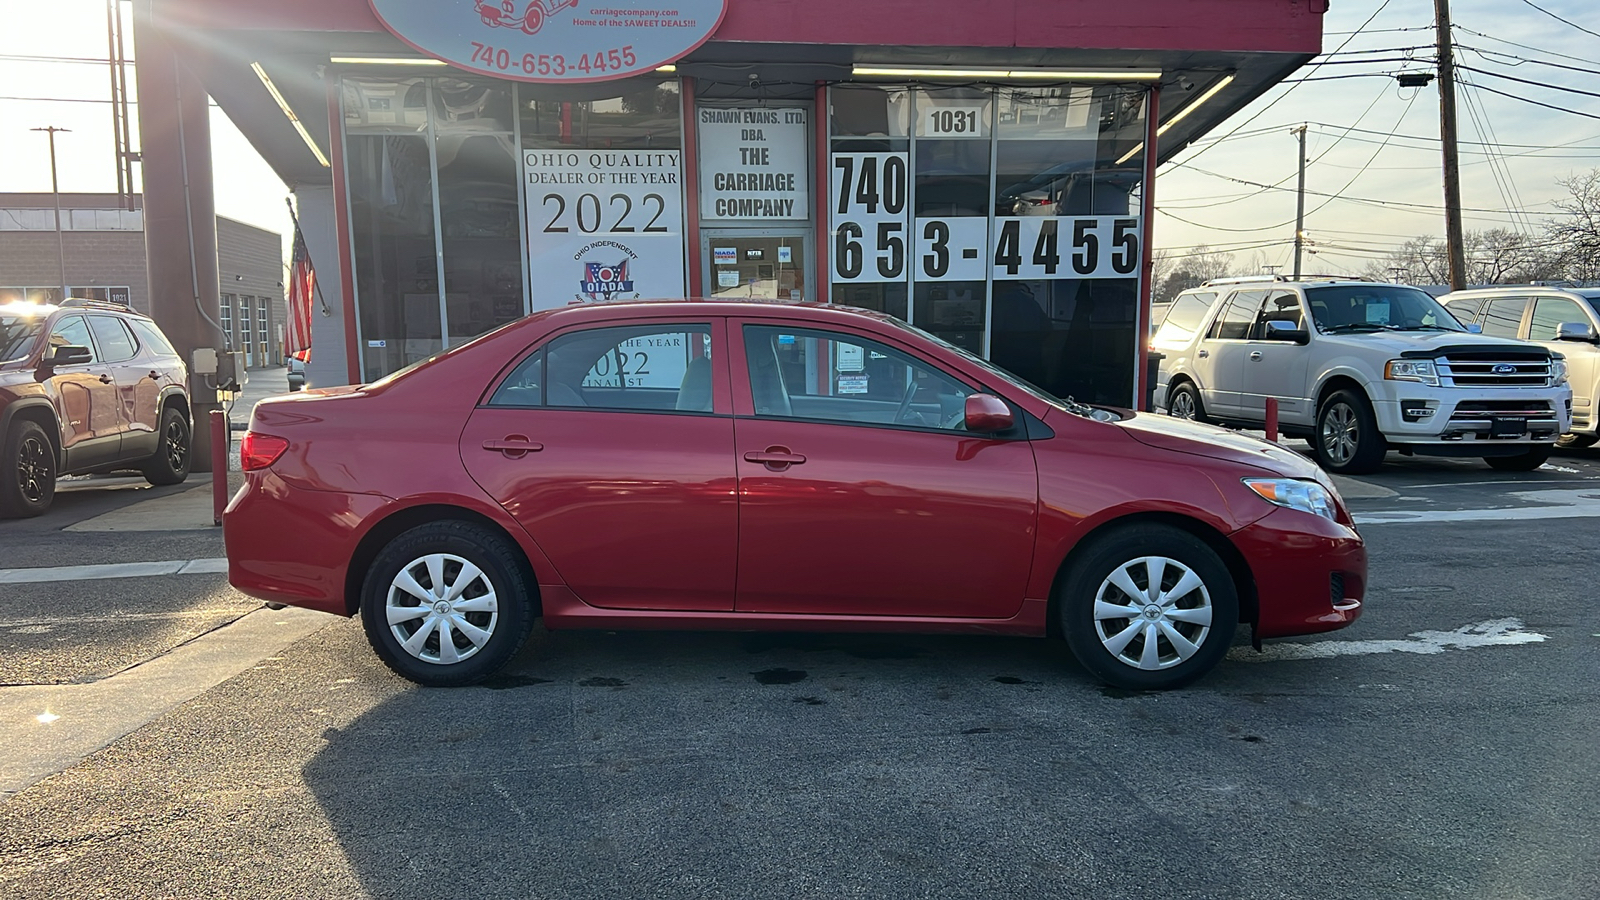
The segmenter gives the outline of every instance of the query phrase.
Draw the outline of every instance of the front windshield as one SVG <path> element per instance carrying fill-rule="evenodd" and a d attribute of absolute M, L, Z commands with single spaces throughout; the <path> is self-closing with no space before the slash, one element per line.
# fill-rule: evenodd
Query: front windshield
<path fill-rule="evenodd" d="M 1321 332 L 1385 331 L 1389 330 L 1466 332 L 1465 328 L 1432 297 L 1419 289 L 1389 285 L 1339 285 L 1307 288 L 1306 295 L 1313 320 Z"/>
<path fill-rule="evenodd" d="M 27 357 L 33 348 L 36 337 L 41 333 L 46 317 L 42 315 L 24 315 L 0 313 L 0 362 L 8 362 Z"/>

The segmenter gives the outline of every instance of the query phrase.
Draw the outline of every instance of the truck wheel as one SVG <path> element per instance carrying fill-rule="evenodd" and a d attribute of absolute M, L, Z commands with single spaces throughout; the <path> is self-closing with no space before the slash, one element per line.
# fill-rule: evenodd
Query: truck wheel
<path fill-rule="evenodd" d="M 1185 381 L 1172 390 L 1167 402 L 1168 414 L 1174 417 L 1203 422 L 1206 421 L 1199 392 L 1193 383 Z"/>
<path fill-rule="evenodd" d="M 1350 475 L 1370 473 L 1380 466 L 1387 451 L 1387 442 L 1378 430 L 1374 413 L 1367 398 L 1358 391 L 1340 390 L 1329 396 L 1318 410 L 1316 435 L 1312 445 L 1317 461 L 1328 472 Z"/>
<path fill-rule="evenodd" d="M 156 453 L 143 462 L 141 470 L 147 481 L 154 485 L 169 485 L 183 482 L 189 473 L 192 451 L 190 427 L 186 417 L 179 409 L 169 406 L 162 410 L 160 421 L 160 443 Z"/>
<path fill-rule="evenodd" d="M 1485 457 L 1484 460 L 1493 470 L 1511 472 L 1526 472 L 1534 470 L 1543 465 L 1549 458 L 1551 454 L 1551 447 L 1540 447 L 1512 456 Z"/>
<path fill-rule="evenodd" d="M 1557 440 L 1555 446 L 1560 449 L 1571 450 L 1578 450 L 1588 448 L 1600 441 L 1600 436 L 1587 434 L 1569 433 L 1560 436 Z"/>
<path fill-rule="evenodd" d="M 44 513 L 51 504 L 55 490 L 56 462 L 54 449 L 44 429 L 33 421 L 19 420 L 6 436 L 0 449 L 0 517 L 33 517 Z"/>

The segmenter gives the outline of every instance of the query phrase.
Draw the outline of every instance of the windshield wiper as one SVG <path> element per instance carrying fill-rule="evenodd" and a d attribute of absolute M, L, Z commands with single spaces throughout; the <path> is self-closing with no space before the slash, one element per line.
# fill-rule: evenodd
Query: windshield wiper
<path fill-rule="evenodd" d="M 1363 331 L 1400 330 L 1393 326 L 1375 323 L 1347 323 L 1338 325 L 1326 326 L 1321 329 L 1326 333 L 1333 333 L 1362 330 Z"/>

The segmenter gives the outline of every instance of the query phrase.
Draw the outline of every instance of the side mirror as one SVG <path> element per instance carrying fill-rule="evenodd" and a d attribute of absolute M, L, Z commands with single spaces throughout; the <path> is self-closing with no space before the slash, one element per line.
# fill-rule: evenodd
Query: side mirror
<path fill-rule="evenodd" d="M 1483 331 L 1482 326 L 1478 324 L 1467 324 L 1465 327 L 1468 333 L 1475 334 L 1481 334 Z"/>
<path fill-rule="evenodd" d="M 966 430 L 977 433 L 994 433 L 1009 430 L 1014 426 L 1014 418 L 1007 404 L 997 396 L 983 393 L 978 393 L 966 397 L 964 409 L 964 421 Z"/>
<path fill-rule="evenodd" d="M 1556 337 L 1558 341 L 1587 342 L 1592 343 L 1597 342 L 1597 335 L 1593 326 L 1587 322 L 1566 322 L 1559 324 Z"/>
<path fill-rule="evenodd" d="M 88 347 L 77 345 L 62 345 L 56 347 L 53 354 L 45 359 L 46 363 L 55 367 L 85 364 L 92 361 L 92 353 Z"/>
<path fill-rule="evenodd" d="M 1295 327 L 1291 322 L 1280 320 L 1268 320 L 1264 323 L 1265 327 L 1264 339 L 1269 340 L 1305 344 L 1309 343 L 1309 334 L 1305 329 Z"/>

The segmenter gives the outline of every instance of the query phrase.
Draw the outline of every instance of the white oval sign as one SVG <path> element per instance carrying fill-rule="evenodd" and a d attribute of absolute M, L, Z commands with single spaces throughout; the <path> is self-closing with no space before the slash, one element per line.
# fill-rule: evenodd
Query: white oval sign
<path fill-rule="evenodd" d="M 726 10 L 726 0 L 619 0 L 615 4 L 597 0 L 370 0 L 374 12 L 391 33 L 418 51 L 462 69 L 501 78 L 544 83 L 594 82 L 628 77 L 674 62 L 704 43 L 718 27 Z"/>

